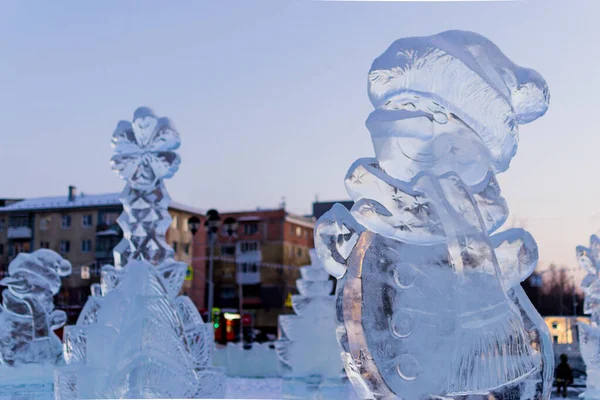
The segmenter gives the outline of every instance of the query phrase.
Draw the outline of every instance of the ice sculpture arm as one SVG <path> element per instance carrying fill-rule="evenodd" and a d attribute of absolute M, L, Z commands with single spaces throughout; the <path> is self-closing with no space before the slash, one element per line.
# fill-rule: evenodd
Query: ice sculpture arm
<path fill-rule="evenodd" d="M 46 311 L 42 302 L 36 294 L 26 294 L 23 298 L 29 309 L 33 322 L 33 339 L 37 338 L 48 337 L 50 330 L 49 331 L 48 317 Z"/>
<path fill-rule="evenodd" d="M 504 284 L 506 289 L 514 287 L 526 279 L 532 274 L 536 267 L 538 259 L 538 249 L 535 241 L 530 233 L 521 228 L 512 228 L 489 237 L 494 249 Z"/>
<path fill-rule="evenodd" d="M 51 330 L 55 330 L 60 328 L 64 326 L 66 324 L 67 320 L 67 313 L 62 310 L 54 310 L 50 315 L 48 320 L 50 327 Z"/>
<path fill-rule="evenodd" d="M 339 204 L 335 204 L 330 211 L 326 213 L 318 220 L 315 231 L 315 246 L 319 257 L 323 263 L 326 270 L 333 276 L 339 279 L 345 275 L 346 271 L 346 262 L 361 234 L 365 231 L 364 227 L 355 220 L 345 207 Z"/>

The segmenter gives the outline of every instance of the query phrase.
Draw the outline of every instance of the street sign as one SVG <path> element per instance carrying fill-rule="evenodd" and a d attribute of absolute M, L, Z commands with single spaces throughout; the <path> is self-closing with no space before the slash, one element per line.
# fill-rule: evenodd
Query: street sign
<path fill-rule="evenodd" d="M 192 281 L 194 276 L 194 271 L 192 267 L 188 265 L 186 272 L 185 280 L 188 281 Z"/>

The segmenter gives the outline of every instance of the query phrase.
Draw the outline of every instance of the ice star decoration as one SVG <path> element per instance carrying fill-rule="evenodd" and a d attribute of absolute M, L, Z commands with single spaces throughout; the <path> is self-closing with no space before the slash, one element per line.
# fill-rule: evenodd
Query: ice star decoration
<path fill-rule="evenodd" d="M 361 184 L 363 183 L 363 179 L 365 174 L 357 171 L 353 175 L 352 173 L 351 179 L 352 183 L 357 184 Z"/>
<path fill-rule="evenodd" d="M 111 158 L 111 164 L 114 171 L 118 173 L 121 178 L 129 182 L 134 189 L 147 190 L 154 188 L 160 180 L 172 177 L 178 169 L 180 162 L 180 156 L 174 152 L 180 145 L 180 137 L 168 118 L 158 118 L 150 108 L 142 107 L 135 110 L 133 122 L 125 121 L 120 121 L 113 135 L 112 145 L 117 154 Z"/>

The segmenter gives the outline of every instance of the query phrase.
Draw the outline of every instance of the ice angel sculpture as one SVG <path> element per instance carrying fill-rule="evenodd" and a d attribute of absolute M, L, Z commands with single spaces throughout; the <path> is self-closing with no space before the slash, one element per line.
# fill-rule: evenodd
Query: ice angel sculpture
<path fill-rule="evenodd" d="M 516 151 L 519 124 L 529 123 L 545 113 L 549 100 L 548 86 L 537 72 L 516 66 L 492 43 L 474 32 L 448 31 L 433 36 L 399 39 L 372 63 L 368 79 L 368 95 L 375 109 L 366 121 L 374 145 L 375 157 L 359 159 L 351 166 L 344 183 L 355 204 L 350 211 L 338 204 L 318 220 L 315 235 L 318 254 L 328 271 L 337 278 L 337 331 L 347 373 L 359 395 L 365 399 L 549 399 L 554 365 L 548 329 L 520 286 L 537 265 L 537 246 L 529 233 L 517 228 L 492 235 L 507 219 L 508 209 L 494 175 L 507 169 Z"/>
<path fill-rule="evenodd" d="M 296 280 L 296 286 L 300 294 L 291 296 L 292 306 L 296 315 L 279 315 L 280 338 L 276 343 L 277 354 L 284 367 L 284 397 L 303 399 L 348 399 L 347 386 L 345 381 L 340 379 L 343 375 L 343 367 L 340 357 L 340 351 L 336 343 L 335 328 L 335 297 L 330 295 L 334 283 L 329 279 L 329 275 L 316 255 L 315 249 L 310 251 L 311 265 L 300 267 L 301 279 Z"/>
<path fill-rule="evenodd" d="M 599 278 L 600 264 L 600 238 L 596 235 L 592 235 L 590 239 L 590 244 L 589 248 L 582 246 L 577 246 L 576 251 L 579 264 L 587 274 L 583 280 L 581 285 L 585 295 L 584 306 L 584 313 L 591 315 L 591 322 L 589 325 L 581 322 L 578 323 L 579 333 L 579 340 L 581 353 L 586 366 L 587 379 L 586 384 L 587 390 L 580 396 L 585 399 L 600 399 L 600 282 Z"/>
<path fill-rule="evenodd" d="M 174 253 L 164 239 L 172 219 L 167 211 L 170 200 L 162 180 L 171 177 L 177 171 L 180 160 L 175 151 L 180 145 L 179 135 L 167 118 L 157 118 L 149 108 L 138 108 L 134 114 L 133 122 L 120 121 L 113 136 L 113 146 L 117 154 L 112 159 L 112 166 L 127 183 L 121 198 L 124 210 L 118 221 L 124 233 L 124 237 L 114 250 L 116 265 L 102 267 L 100 284 L 92 285 L 92 295 L 86 303 L 75 325 L 66 327 L 64 334 L 64 354 L 67 366 L 57 372 L 55 382 L 56 394 L 59 399 L 104 398 L 216 398 L 224 396 L 224 375 L 222 370 L 212 367 L 213 335 L 212 326 L 203 321 L 197 309 L 188 297 L 178 295 L 184 281 L 187 265 L 173 260 Z"/>
<path fill-rule="evenodd" d="M 5 373 L 1 367 L 17 367 L 32 364 L 40 364 L 57 365 L 63 363 L 61 342 L 53 331 L 66 324 L 67 318 L 65 311 L 54 309 L 53 297 L 59 292 L 61 284 L 61 278 L 69 275 L 72 269 L 71 264 L 56 253 L 47 249 L 41 249 L 31 253 L 20 253 L 10 264 L 8 268 L 8 276 L 0 280 L 0 285 L 8 287 L 2 293 L 2 303 L 0 307 L 0 375 Z"/>

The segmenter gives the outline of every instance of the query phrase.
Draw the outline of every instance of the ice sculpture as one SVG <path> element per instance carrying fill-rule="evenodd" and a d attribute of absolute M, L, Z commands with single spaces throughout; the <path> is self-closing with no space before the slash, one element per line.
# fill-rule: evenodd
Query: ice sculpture
<path fill-rule="evenodd" d="M 65 311 L 54 309 L 53 298 L 60 290 L 61 278 L 71 274 L 71 264 L 49 249 L 41 249 L 31 253 L 20 253 L 8 266 L 8 276 L 0 280 L 0 285 L 8 287 L 2 293 L 2 303 L 0 307 L 0 399 L 52 399 L 54 366 L 64 364 L 61 340 L 53 331 L 65 325 L 67 319 Z"/>
<path fill-rule="evenodd" d="M 2 304 L 0 308 L 0 367 L 17 367 L 29 364 L 41 364 L 56 365 L 63 363 L 61 342 L 53 331 L 66 324 L 67 318 L 65 311 L 54 309 L 53 297 L 59 292 L 61 284 L 61 277 L 67 277 L 71 272 L 71 264 L 56 253 L 47 249 L 41 249 L 31 253 L 20 253 L 10 264 L 8 268 L 8 276 L 0 280 L 0 285 L 8 287 L 2 294 Z"/>
<path fill-rule="evenodd" d="M 580 348 L 583 359 L 586 365 L 587 380 L 586 384 L 587 390 L 580 396 L 585 399 L 600 399 L 600 282 L 599 278 L 600 264 L 600 238 L 596 235 L 592 235 L 590 239 L 590 247 L 578 246 L 576 251 L 579 264 L 587 273 L 581 285 L 585 295 L 584 306 L 584 313 L 591 315 L 591 321 L 590 325 L 580 322 L 578 324 Z"/>
<path fill-rule="evenodd" d="M 124 233 L 124 238 L 114 250 L 116 266 L 102 266 L 100 285 L 96 284 L 75 325 L 66 327 L 64 335 L 64 356 L 68 365 L 56 373 L 55 388 L 59 399 L 104 398 L 215 398 L 224 396 L 224 374 L 222 369 L 212 367 L 213 337 L 212 327 L 203 321 L 197 309 L 188 297 L 178 295 L 183 283 L 187 265 L 173 260 L 174 253 L 164 239 L 171 220 L 168 210 L 170 200 L 162 180 L 171 177 L 177 171 L 180 160 L 175 151 L 180 145 L 179 136 L 167 118 L 157 118 L 149 108 L 138 108 L 134 114 L 133 123 L 120 121 L 113 136 L 113 146 L 117 154 L 112 159 L 113 168 L 127 183 L 121 198 L 124 210 L 118 221 Z"/>
<path fill-rule="evenodd" d="M 338 204 L 318 220 L 315 235 L 318 254 L 328 271 L 337 278 L 337 333 L 348 375 L 361 399 L 548 399 L 552 390 L 553 358 L 549 334 L 542 319 L 527 298 L 519 284 L 535 269 L 538 248 L 530 234 L 521 229 L 512 229 L 490 236 L 506 221 L 508 210 L 494 175 L 507 169 L 516 151 L 519 124 L 529 123 L 545 113 L 549 100 L 548 86 L 537 72 L 516 66 L 492 43 L 476 33 L 449 30 L 434 36 L 399 39 L 372 63 L 368 81 L 368 94 L 375 109 L 367 119 L 376 157 L 359 159 L 351 166 L 344 183 L 355 204 L 349 212 Z"/>
<path fill-rule="evenodd" d="M 300 268 L 301 278 L 295 282 L 300 295 L 292 295 L 292 306 L 296 315 L 279 315 L 280 338 L 276 343 L 277 354 L 285 370 L 284 394 L 286 398 L 318 399 L 348 399 L 343 391 L 345 383 L 342 379 L 343 369 L 335 334 L 335 297 L 330 294 L 333 287 L 333 282 L 317 257 L 315 250 L 310 251 L 311 265 Z"/>

